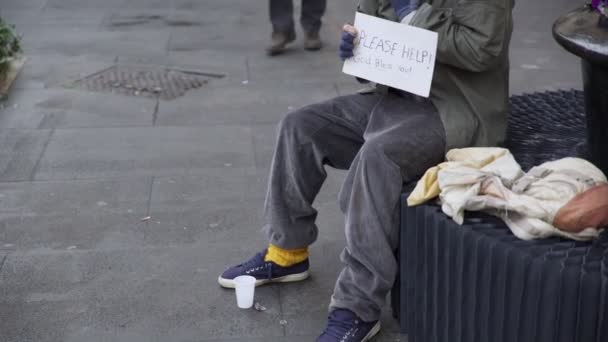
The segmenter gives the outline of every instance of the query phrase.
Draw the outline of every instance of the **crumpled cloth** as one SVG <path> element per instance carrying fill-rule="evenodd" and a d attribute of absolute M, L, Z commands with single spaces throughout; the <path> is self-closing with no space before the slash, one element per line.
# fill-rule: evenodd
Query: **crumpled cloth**
<path fill-rule="evenodd" d="M 508 150 L 499 148 L 467 148 L 448 151 L 446 162 L 428 170 L 408 199 L 408 205 L 412 206 L 420 204 L 439 196 L 443 212 L 459 224 L 463 224 L 465 211 L 483 211 L 500 217 L 517 237 L 527 240 L 552 236 L 559 236 L 577 240 L 587 240 L 595 238 L 599 235 L 599 227 L 589 227 L 574 231 L 561 230 L 553 226 L 557 213 L 575 197 L 607 182 L 606 176 L 596 167 L 588 161 L 577 158 L 567 158 L 542 164 L 525 173 Z"/>

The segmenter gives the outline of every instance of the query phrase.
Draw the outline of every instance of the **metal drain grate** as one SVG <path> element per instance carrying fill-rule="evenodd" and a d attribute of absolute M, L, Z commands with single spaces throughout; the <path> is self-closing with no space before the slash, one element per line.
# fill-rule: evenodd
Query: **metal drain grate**
<path fill-rule="evenodd" d="M 208 83 L 211 78 L 221 78 L 225 75 L 207 73 L 196 71 L 150 66 L 124 66 L 116 65 L 76 81 L 73 86 L 91 91 L 116 93 L 131 96 L 137 96 L 159 98 L 165 100 L 171 100 L 182 96 L 189 90 L 199 88 Z"/>

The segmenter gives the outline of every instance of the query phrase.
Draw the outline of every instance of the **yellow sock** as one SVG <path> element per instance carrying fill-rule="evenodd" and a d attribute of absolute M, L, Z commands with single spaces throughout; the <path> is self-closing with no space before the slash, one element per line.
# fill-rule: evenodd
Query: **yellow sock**
<path fill-rule="evenodd" d="M 267 250 L 267 253 L 265 257 L 265 261 L 273 262 L 278 265 L 284 267 L 288 267 L 296 264 L 302 262 L 308 258 L 309 254 L 307 248 L 295 249 L 289 249 L 289 250 L 280 248 L 271 244 L 270 244 Z"/>

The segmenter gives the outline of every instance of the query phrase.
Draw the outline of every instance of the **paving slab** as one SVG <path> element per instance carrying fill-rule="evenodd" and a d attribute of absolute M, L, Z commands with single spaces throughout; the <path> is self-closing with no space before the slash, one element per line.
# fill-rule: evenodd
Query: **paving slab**
<path fill-rule="evenodd" d="M 251 144 L 251 128 L 235 126 L 215 126 L 213 127 L 164 127 L 69 129 L 60 129 L 56 130 L 41 161 L 35 177 L 37 180 L 54 179 L 70 179 L 105 178 L 129 175 L 184 175 L 196 173 L 197 169 L 224 167 L 229 164 L 235 167 L 253 167 Z"/>
<path fill-rule="evenodd" d="M 30 34 L 28 39 L 23 42 L 24 50 L 37 54 L 63 54 L 69 56 L 77 56 L 83 54 L 109 56 L 138 56 L 142 55 L 149 56 L 166 56 L 166 47 L 171 33 L 162 30 L 156 31 L 145 31 L 113 32 L 96 30 L 87 28 L 80 30 L 69 30 L 58 28 L 57 29 L 37 30 L 35 35 Z"/>
<path fill-rule="evenodd" d="M 120 7 L 126 0 L 105 0 L 101 1 L 95 0 L 45 0 L 45 10 L 52 9 L 77 9 L 75 8 L 84 9 L 96 9 L 100 10 Z"/>
<path fill-rule="evenodd" d="M 237 308 L 233 290 L 219 290 L 216 276 L 224 268 L 227 252 L 239 256 L 237 243 L 223 245 L 131 250 L 112 250 L 97 252 L 70 251 L 24 255 L 12 254 L 7 258 L 1 280 L 3 284 L 0 315 L 0 332 L 3 341 L 133 341 L 142 336 L 157 341 L 172 341 L 283 336 L 277 287 L 272 286 L 257 289 L 256 297 L 268 310 L 261 313 L 251 310 L 243 311 Z"/>
<path fill-rule="evenodd" d="M 276 142 L 277 136 L 278 123 L 276 124 L 260 124 L 252 126 L 253 136 L 253 144 L 255 156 L 255 163 L 258 168 L 267 169 L 271 163 L 275 148 L 274 146 Z"/>
<path fill-rule="evenodd" d="M 246 0 L 230 0 L 229 5 L 223 0 L 206 0 L 203 7 L 198 0 L 171 0 L 165 3 L 172 5 L 172 8 L 184 10 L 191 10 L 202 14 L 217 13 L 220 11 L 225 11 L 230 10 L 234 11 L 245 10 L 249 13 L 254 13 L 261 15 L 267 13 L 267 7 L 265 3 L 260 6 L 260 4 Z M 138 3 L 144 6 L 150 1 L 146 0 L 133 0 L 134 4 Z M 152 2 L 154 3 L 159 0 L 153 0 Z M 131 0 L 126 0 L 127 2 L 131 2 Z"/>
<path fill-rule="evenodd" d="M 317 84 L 332 83 L 344 78 L 350 78 L 350 76 L 341 74 L 342 64 L 336 52 L 337 48 L 333 49 L 328 48 L 317 52 L 303 51 L 300 45 L 296 45 L 285 54 L 272 59 L 269 59 L 263 55 L 263 50 L 256 54 L 254 50 L 249 56 L 248 63 L 251 81 L 267 81 L 272 80 L 279 85 L 304 82 L 309 81 Z"/>
<path fill-rule="evenodd" d="M 218 26 L 215 30 L 210 30 L 206 27 L 182 27 L 173 29 L 169 46 L 169 51 L 197 51 L 207 48 L 216 49 L 220 49 L 229 54 L 233 53 L 237 54 L 241 51 L 251 49 L 256 49 L 263 50 L 267 37 L 265 36 L 249 35 L 230 29 L 230 27 L 236 26 L 232 23 L 238 23 L 238 26 L 247 27 L 245 23 L 241 24 L 240 21 L 247 20 L 240 15 L 226 18 L 214 26 Z"/>
<path fill-rule="evenodd" d="M 106 13 L 102 8 L 87 8 L 71 6 L 65 6 L 58 8 L 47 5 L 42 12 L 41 10 L 40 17 L 42 20 L 38 23 L 31 23 L 29 24 L 40 25 L 47 27 L 70 27 L 74 29 L 94 27 L 99 28 L 102 21 Z M 97 1 L 100 5 L 112 3 L 111 1 Z"/>
<path fill-rule="evenodd" d="M 510 86 L 512 95 L 527 92 L 564 89 L 582 89 L 582 77 L 580 63 L 578 58 L 555 46 L 552 46 L 545 49 L 540 50 L 536 47 L 524 47 L 512 51 L 511 56 L 511 61 Z"/>
<path fill-rule="evenodd" d="M 238 83 L 248 80 L 246 60 L 246 56 L 238 54 L 226 54 L 220 50 L 205 48 L 194 52 L 174 51 L 169 51 L 167 57 L 170 65 L 192 70 L 197 70 L 214 74 L 224 75 L 224 78 L 213 82 L 215 84 L 225 84 L 234 81 Z"/>
<path fill-rule="evenodd" d="M 567 66 L 560 70 L 532 70 L 524 68 L 511 69 L 511 94 L 517 94 L 553 90 L 582 89 L 582 77 L 580 69 L 574 66 Z M 559 79 L 556 79 L 556 74 L 559 74 Z"/>
<path fill-rule="evenodd" d="M 49 91 L 44 89 L 28 89 L 27 91 L 23 89 L 14 89 L 9 94 L 8 99 L 0 103 L 0 127 L 5 130 L 20 129 L 34 129 L 38 128 L 43 118 L 48 113 L 36 106 L 36 103 L 46 100 L 49 95 Z"/>
<path fill-rule="evenodd" d="M 145 225 L 140 219 L 147 216 L 152 179 L 143 177 L 124 180 L 105 180 L 16 183 L 0 183 L 0 247 L 20 251 L 57 249 L 61 250 L 74 249 L 115 248 L 141 244 L 145 235 L 142 231 Z"/>
<path fill-rule="evenodd" d="M 83 180 L 77 181 L 48 181 L 0 183 L 0 213 L 14 213 L 18 212 L 25 216 L 48 215 L 54 215 L 71 213 L 76 214 L 97 211 L 109 214 L 127 213 L 127 209 L 145 210 L 150 194 L 151 188 L 151 177 L 127 177 L 123 180 L 109 179 Z"/>
<path fill-rule="evenodd" d="M 137 9 L 141 10 L 141 9 L 145 10 L 152 9 L 171 9 L 175 7 L 175 0 L 116 0 L 121 2 L 120 6 L 114 6 L 115 9 L 121 9 L 119 8 L 130 9 Z"/>
<path fill-rule="evenodd" d="M 132 97 L 116 94 L 91 92 L 83 89 L 65 90 L 55 90 L 46 100 L 37 103 L 37 107 L 47 112 L 40 124 L 40 128 L 109 127 L 152 126 L 158 100 L 145 97 Z"/>
<path fill-rule="evenodd" d="M 73 81 L 109 67 L 114 63 L 115 56 L 95 56 L 87 55 L 67 56 L 63 54 L 32 54 L 28 53 L 26 65 L 13 85 L 15 89 L 35 89 L 56 88 L 68 85 Z M 14 90 L 13 93 L 18 93 Z"/>
<path fill-rule="evenodd" d="M 30 180 L 37 166 L 37 164 L 48 141 L 51 133 L 49 130 L 10 130 L 6 131 L 0 131 L 0 181 L 25 181 Z"/>
<path fill-rule="evenodd" d="M 42 129 L 59 128 L 90 127 L 117 127 L 140 126 L 152 126 L 157 103 L 155 99 L 140 97 L 129 97 L 107 93 L 96 93 L 78 89 L 68 89 L 59 87 L 48 89 L 28 89 L 16 92 L 0 109 L 0 122 L 3 128 L 38 128 Z"/>
<path fill-rule="evenodd" d="M 232 165 L 228 165 L 222 168 L 210 168 L 202 170 L 199 174 L 186 176 L 180 175 L 160 177 L 156 177 L 154 183 L 151 196 L 151 210 L 156 209 L 154 205 L 160 205 L 166 210 L 172 211 L 183 209 L 185 205 L 190 205 L 194 207 L 200 206 L 192 203 L 203 200 L 219 200 L 230 199 L 238 201 L 252 199 L 264 198 L 265 194 L 265 189 L 261 184 L 253 183 L 249 180 L 253 179 L 257 183 L 257 173 L 253 173 L 250 168 L 239 168 Z"/>
<path fill-rule="evenodd" d="M 580 71 L 579 62 L 580 60 L 575 56 L 566 52 L 565 50 L 555 48 L 540 50 L 536 47 L 522 47 L 513 51 L 512 51 L 510 56 L 511 60 L 511 68 L 516 71 L 519 67 L 533 72 L 536 70 L 552 70 L 558 72 L 567 72 L 570 70 L 575 70 Z M 569 66 L 567 68 L 563 66 Z"/>
<path fill-rule="evenodd" d="M 21 0 L 17 1 L 13 0 L 0 0 L 0 9 L 26 9 L 34 11 L 39 10 L 43 8 L 47 1 L 48 0 Z"/>
<path fill-rule="evenodd" d="M 228 167 L 206 170 L 197 176 L 165 177 L 155 178 L 150 204 L 150 219 L 145 230 L 145 244 L 169 244 L 215 243 L 222 244 L 226 241 L 239 241 L 251 243 L 250 248 L 251 255 L 264 246 L 262 230 L 261 214 L 265 192 L 250 191 L 246 179 L 248 170 Z"/>
<path fill-rule="evenodd" d="M 0 214 L 0 247 L 8 251 L 71 250 L 85 250 L 111 248 L 131 248 L 138 245 L 160 245 L 164 246 L 169 242 L 156 240 L 153 244 L 147 236 L 146 224 L 141 222 L 141 218 L 147 215 L 146 209 L 135 209 L 124 209 L 125 213 L 116 213 L 106 212 L 102 210 L 68 214 L 68 213 L 27 216 Z M 130 207 L 137 207 L 133 203 Z"/>
<path fill-rule="evenodd" d="M 139 31 L 164 29 L 171 26 L 169 19 L 173 11 L 171 9 L 161 8 L 149 8 L 145 9 L 126 9 L 109 11 L 106 15 L 103 21 L 103 27 L 110 31 Z M 194 21 L 192 24 L 196 24 Z"/>
<path fill-rule="evenodd" d="M 264 247 L 264 235 L 261 229 L 264 225 L 263 212 L 267 178 L 267 173 L 254 172 L 250 169 L 228 169 L 205 170 L 204 175 L 173 177 L 159 177 L 155 178 L 150 205 L 150 220 L 142 231 L 145 243 L 156 245 L 182 243 L 219 243 L 238 240 L 251 242 L 250 249 L 251 254 Z M 343 224 L 337 205 L 337 193 L 344 173 L 330 172 L 326 183 L 316 200 L 315 205 L 319 210 L 319 225 L 322 229 L 323 239 L 344 239 Z M 340 219 L 332 220 L 333 216 Z"/>
<path fill-rule="evenodd" d="M 4 8 L 0 9 L 0 15 L 11 24 L 15 25 L 18 32 L 22 34 L 25 42 L 31 38 L 31 36 L 42 30 L 51 29 L 62 29 L 70 31 L 79 31 L 84 29 L 99 28 L 105 15 L 104 11 L 92 9 L 75 9 L 77 10 L 48 8 L 39 11 L 28 8 L 9 8 Z"/>
<path fill-rule="evenodd" d="M 184 96 L 173 101 L 163 101 L 159 104 L 157 125 L 163 126 L 167 125 L 210 126 L 208 125 L 237 124 L 246 125 L 257 123 L 277 122 L 288 112 L 310 103 L 325 100 L 336 95 L 334 84 L 323 85 L 302 83 L 278 88 L 273 83 L 255 82 L 241 83 L 222 86 L 204 86 L 188 93 Z"/>
<path fill-rule="evenodd" d="M 516 3 L 514 11 L 514 30 L 511 45 L 511 80 L 510 89 L 512 94 L 520 94 L 526 92 L 560 89 L 582 88 L 580 68 L 580 63 L 574 56 L 568 53 L 556 43 L 552 35 L 552 26 L 556 19 L 568 11 L 582 5 L 566 0 L 558 0 L 557 2 L 537 1 L 524 4 Z"/>

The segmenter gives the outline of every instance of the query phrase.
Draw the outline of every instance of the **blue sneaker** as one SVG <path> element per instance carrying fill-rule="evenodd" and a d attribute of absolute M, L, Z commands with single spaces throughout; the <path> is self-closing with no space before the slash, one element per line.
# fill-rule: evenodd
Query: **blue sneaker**
<path fill-rule="evenodd" d="M 343 309 L 334 309 L 329 316 L 327 326 L 325 330 L 317 340 L 317 342 L 363 342 L 370 341 L 380 330 L 380 321 L 370 322 L 364 322 L 355 314 L 349 310 Z"/>
<path fill-rule="evenodd" d="M 309 277 L 309 263 L 308 259 L 297 264 L 287 267 L 283 267 L 278 265 L 273 262 L 269 262 L 265 261 L 266 250 L 265 250 L 244 263 L 227 269 L 218 279 L 220 286 L 227 288 L 235 288 L 234 278 L 243 275 L 253 276 L 257 279 L 256 286 L 263 285 L 269 283 L 276 283 L 295 282 L 304 280 Z"/>

